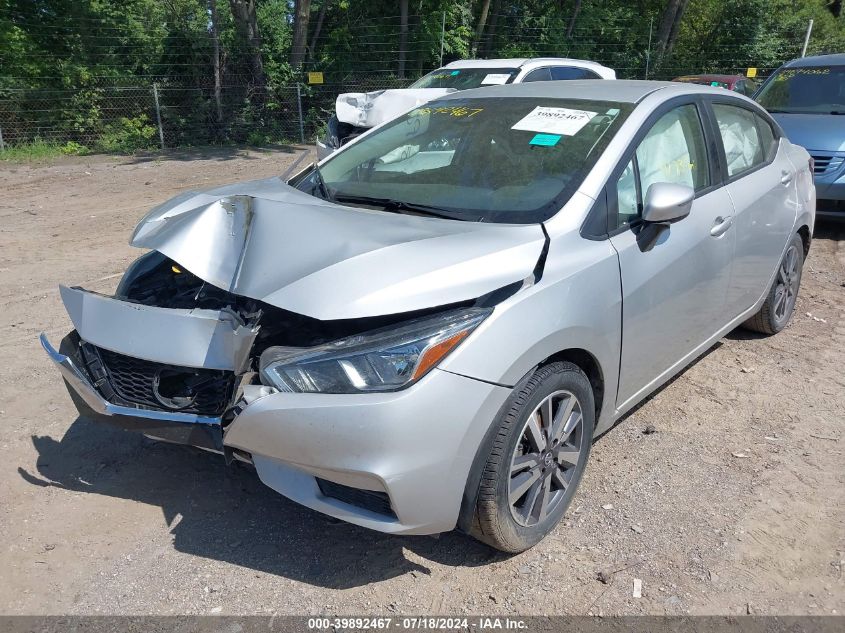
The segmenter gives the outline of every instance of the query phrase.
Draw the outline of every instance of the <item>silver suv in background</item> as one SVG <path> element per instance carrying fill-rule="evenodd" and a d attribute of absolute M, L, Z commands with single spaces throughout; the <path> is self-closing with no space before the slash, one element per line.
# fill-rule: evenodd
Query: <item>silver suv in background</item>
<path fill-rule="evenodd" d="M 815 197 L 808 153 L 787 140 L 771 117 L 751 100 L 723 89 L 677 83 L 574 81 L 506 85 L 445 95 L 382 126 L 286 183 L 276 178 L 184 194 L 152 211 L 137 227 L 130 243 L 149 250 L 127 269 L 113 297 L 62 286 L 61 294 L 74 328 L 57 351 L 42 334 L 42 343 L 62 374 L 81 415 L 171 441 L 187 443 L 253 464 L 262 482 L 299 503 L 349 522 L 394 534 L 429 534 L 460 528 L 498 549 L 514 552 L 530 547 L 555 528 L 572 500 L 588 462 L 593 439 L 738 324 L 771 335 L 785 328 L 793 312 L 814 225 Z"/>
<path fill-rule="evenodd" d="M 405 89 L 383 90 L 365 93 L 346 93 L 338 96 L 336 102 L 336 113 L 328 120 L 326 138 L 317 140 L 318 157 L 322 159 L 368 130 L 422 104 L 455 91 L 482 87 L 526 82 L 589 79 L 616 79 L 615 70 L 594 62 L 567 58 L 519 58 L 514 59 L 464 60 L 455 61 L 424 76 Z"/>

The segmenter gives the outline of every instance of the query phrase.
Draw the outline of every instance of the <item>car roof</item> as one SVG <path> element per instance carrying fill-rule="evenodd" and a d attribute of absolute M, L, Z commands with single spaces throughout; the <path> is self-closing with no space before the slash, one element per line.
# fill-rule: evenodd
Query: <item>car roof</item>
<path fill-rule="evenodd" d="M 539 98 L 563 98 L 630 103 L 637 103 L 647 96 L 657 91 L 665 91 L 666 98 L 687 94 L 701 93 L 725 95 L 726 90 L 703 85 L 662 81 L 628 80 L 603 81 L 597 80 L 568 80 L 566 81 L 547 81 L 493 86 L 456 92 L 439 98 L 445 100 L 476 98 L 528 97 Z"/>
<path fill-rule="evenodd" d="M 467 59 L 454 61 L 442 67 L 445 68 L 510 68 L 517 69 L 529 65 L 535 65 L 556 64 L 583 67 L 596 67 L 605 68 L 601 64 L 592 61 L 570 58 L 539 57 L 537 58 L 484 59 Z"/>
<path fill-rule="evenodd" d="M 784 67 L 794 68 L 836 65 L 845 64 L 845 53 L 838 53 L 836 54 L 822 55 L 795 59 L 785 64 Z"/>

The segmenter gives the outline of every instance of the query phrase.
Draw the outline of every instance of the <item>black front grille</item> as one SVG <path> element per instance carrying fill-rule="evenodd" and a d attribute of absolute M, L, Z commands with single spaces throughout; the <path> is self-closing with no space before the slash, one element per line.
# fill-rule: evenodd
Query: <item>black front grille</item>
<path fill-rule="evenodd" d="M 397 518 L 391 507 L 389 496 L 383 492 L 360 489 L 354 488 L 319 478 L 316 478 L 318 486 L 323 495 L 366 510 L 393 518 Z"/>
<path fill-rule="evenodd" d="M 117 404 L 132 404 L 147 408 L 168 411 L 175 411 L 210 416 L 222 415 L 231 401 L 236 385 L 236 375 L 228 371 L 179 367 L 138 359 L 83 343 L 83 352 L 88 370 L 92 374 L 103 397 Z"/>
<path fill-rule="evenodd" d="M 845 159 L 840 157 L 817 155 L 813 155 L 814 165 L 814 174 L 823 174 L 834 171 L 840 167 Z"/>
<path fill-rule="evenodd" d="M 835 200 L 817 199 L 817 211 L 827 213 L 838 213 L 845 214 L 845 200 Z"/>

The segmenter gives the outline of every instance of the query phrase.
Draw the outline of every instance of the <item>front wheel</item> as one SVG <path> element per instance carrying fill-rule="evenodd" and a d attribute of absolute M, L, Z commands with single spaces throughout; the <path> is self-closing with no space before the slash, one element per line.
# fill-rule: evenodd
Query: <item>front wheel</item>
<path fill-rule="evenodd" d="M 743 324 L 745 328 L 765 334 L 775 334 L 781 331 L 788 323 L 793 313 L 799 290 L 803 267 L 804 256 L 803 241 L 800 235 L 796 234 L 791 240 L 780 262 L 776 276 L 768 295 L 760 311 Z"/>
<path fill-rule="evenodd" d="M 476 538 L 501 551 L 516 553 L 530 548 L 552 531 L 562 518 L 574 495 L 582 477 L 589 456 L 595 420 L 595 408 L 592 388 L 585 374 L 576 365 L 566 362 L 557 362 L 538 369 L 519 391 L 509 407 L 497 422 L 499 428 L 482 474 L 471 533 Z"/>

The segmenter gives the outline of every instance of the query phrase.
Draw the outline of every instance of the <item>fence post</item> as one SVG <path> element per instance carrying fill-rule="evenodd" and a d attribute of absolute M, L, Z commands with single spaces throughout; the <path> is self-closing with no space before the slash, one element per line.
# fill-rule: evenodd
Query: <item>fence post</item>
<path fill-rule="evenodd" d="M 153 82 L 153 91 L 157 122 L 161 148 L 163 151 L 165 148 L 165 144 L 162 123 L 160 109 L 159 97 L 157 83 Z"/>
<path fill-rule="evenodd" d="M 649 32 L 648 41 L 648 46 L 646 52 L 645 74 L 644 79 L 648 79 L 649 68 L 650 60 L 650 54 L 652 41 L 653 15 L 650 20 Z"/>
<path fill-rule="evenodd" d="M 809 21 L 808 27 L 802 49 L 801 56 L 802 58 L 805 57 L 813 26 L 814 20 L 811 18 Z"/>
<path fill-rule="evenodd" d="M 0 151 L 4 151 L 5 149 L 5 145 L 2 133 L 2 129 L 0 126 Z"/>
<path fill-rule="evenodd" d="M 302 103 L 301 98 L 301 87 L 299 82 L 297 82 L 296 86 L 299 123 L 301 144 L 305 144 L 304 124 L 303 117 Z"/>

